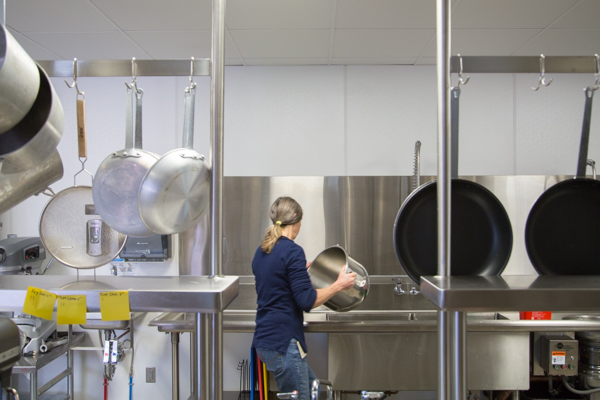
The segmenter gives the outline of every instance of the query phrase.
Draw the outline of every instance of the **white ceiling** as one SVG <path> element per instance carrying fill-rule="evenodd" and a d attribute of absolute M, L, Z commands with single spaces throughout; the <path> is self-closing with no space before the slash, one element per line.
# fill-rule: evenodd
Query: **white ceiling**
<path fill-rule="evenodd" d="M 435 64 L 435 0 L 227 0 L 226 21 L 226 65 L 252 65 Z M 39 60 L 82 59 L 181 59 L 210 57 L 211 33 L 211 0 L 6 0 L 6 25 L 32 58 Z M 569 56 L 600 54 L 600 0 L 453 0 L 452 17 L 452 54 L 496 56 L 543 54 Z"/>

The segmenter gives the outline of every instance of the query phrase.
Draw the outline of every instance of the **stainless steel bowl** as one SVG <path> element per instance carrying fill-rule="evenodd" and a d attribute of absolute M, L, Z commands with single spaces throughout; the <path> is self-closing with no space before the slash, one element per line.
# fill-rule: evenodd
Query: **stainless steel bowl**
<path fill-rule="evenodd" d="M 354 259 L 348 255 L 344 248 L 337 246 L 332 246 L 321 252 L 315 259 L 308 270 L 312 285 L 316 289 L 322 289 L 334 283 L 337 279 L 342 267 L 346 264 L 346 272 L 356 272 L 357 274 L 353 287 L 339 292 L 330 299 L 324 305 L 334 311 L 348 311 L 356 308 L 364 299 L 368 293 L 369 287 L 369 278 L 366 269 Z"/>

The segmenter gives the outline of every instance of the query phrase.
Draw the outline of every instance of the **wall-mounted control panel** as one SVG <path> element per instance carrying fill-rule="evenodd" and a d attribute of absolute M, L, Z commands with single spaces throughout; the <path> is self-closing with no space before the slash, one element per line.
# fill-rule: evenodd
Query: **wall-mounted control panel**
<path fill-rule="evenodd" d="M 541 336 L 541 366 L 548 375 L 555 376 L 576 376 L 578 373 L 578 341 L 564 336 Z"/>

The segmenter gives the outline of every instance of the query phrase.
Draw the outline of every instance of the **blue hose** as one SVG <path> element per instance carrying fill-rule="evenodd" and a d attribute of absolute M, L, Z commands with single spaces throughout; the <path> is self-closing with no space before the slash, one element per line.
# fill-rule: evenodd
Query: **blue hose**
<path fill-rule="evenodd" d="M 129 400 L 132 400 L 132 390 L 133 384 L 132 380 L 133 378 L 130 374 L 129 381 Z"/>

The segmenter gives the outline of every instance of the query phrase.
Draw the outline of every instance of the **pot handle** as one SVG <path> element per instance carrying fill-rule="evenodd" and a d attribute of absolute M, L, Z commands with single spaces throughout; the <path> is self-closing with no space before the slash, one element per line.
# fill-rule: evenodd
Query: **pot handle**
<path fill-rule="evenodd" d="M 584 90 L 585 96 L 585 102 L 583 123 L 578 162 L 577 173 L 576 178 L 585 178 L 586 176 L 587 160 L 591 120 L 591 116 L 593 96 L 595 91 L 594 87 L 588 87 Z"/>
<path fill-rule="evenodd" d="M 133 112 L 133 91 L 134 93 L 133 87 L 127 86 L 126 116 L 126 138 L 125 149 L 130 149 L 134 148 L 134 134 L 133 129 L 134 131 Z"/>
<path fill-rule="evenodd" d="M 142 106 L 143 90 L 138 88 L 133 94 L 135 99 L 135 140 L 134 147 L 139 149 L 143 149 L 142 142 Z"/>
<path fill-rule="evenodd" d="M 458 149 L 459 141 L 459 99 L 461 91 L 458 87 L 452 87 L 450 91 L 451 103 L 451 178 L 458 178 L 458 163 L 459 153 Z"/>
<path fill-rule="evenodd" d="M 182 146 L 188 149 L 193 149 L 194 116 L 195 102 L 195 86 L 186 87 L 184 97 L 184 112 L 183 135 L 183 142 Z"/>

